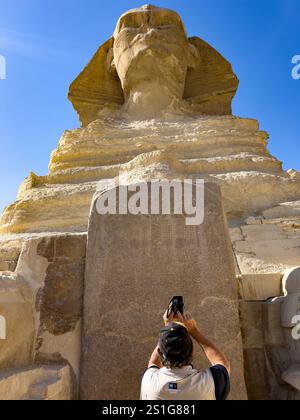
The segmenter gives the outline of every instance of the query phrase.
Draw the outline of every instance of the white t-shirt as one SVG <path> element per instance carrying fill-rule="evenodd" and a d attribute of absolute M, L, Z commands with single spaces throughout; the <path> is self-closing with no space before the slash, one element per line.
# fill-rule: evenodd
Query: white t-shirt
<path fill-rule="evenodd" d="M 169 369 L 165 367 L 160 369 L 154 365 L 146 371 L 142 380 L 141 395 L 141 400 L 208 400 L 225 399 L 229 392 L 229 379 L 228 374 L 225 368 L 221 366 L 217 366 L 207 370 L 199 371 L 195 370 L 192 366 L 186 366 L 182 368 L 177 368 Z"/>

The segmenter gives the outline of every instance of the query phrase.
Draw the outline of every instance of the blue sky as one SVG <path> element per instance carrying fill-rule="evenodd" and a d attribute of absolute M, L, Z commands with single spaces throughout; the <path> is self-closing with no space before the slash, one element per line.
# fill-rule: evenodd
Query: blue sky
<path fill-rule="evenodd" d="M 0 0 L 0 55 L 5 56 L 7 64 L 7 80 L 0 80 L 0 210 L 6 205 L 14 201 L 18 187 L 31 170 L 39 175 L 46 174 L 51 151 L 56 147 L 63 130 L 79 127 L 77 117 L 66 97 L 69 85 L 90 59 L 98 47 L 111 36 L 117 19 L 121 13 L 131 8 L 142 5 L 144 1 L 110 0 Z M 292 57 L 300 54 L 300 0 L 157 0 L 154 4 L 176 10 L 181 14 L 190 36 L 199 36 L 211 44 L 229 60 L 240 80 L 240 87 L 234 103 L 234 115 L 259 119 L 262 129 L 270 133 L 270 151 L 282 160 L 286 169 L 293 168 L 300 170 L 299 151 L 300 105 L 300 81 L 291 79 Z"/>

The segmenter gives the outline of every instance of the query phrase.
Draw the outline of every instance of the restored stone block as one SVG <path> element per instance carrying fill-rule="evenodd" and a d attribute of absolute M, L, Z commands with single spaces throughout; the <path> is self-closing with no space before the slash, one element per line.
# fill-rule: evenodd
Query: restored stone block
<path fill-rule="evenodd" d="M 269 373 L 267 368 L 267 364 L 264 349 L 258 348 L 260 349 L 246 349 L 244 353 L 245 373 L 245 377 L 247 386 L 248 396 L 249 400 L 267 400 L 271 399 L 271 391 L 269 381 Z"/>
<path fill-rule="evenodd" d="M 242 226 L 241 229 L 245 238 L 246 241 L 250 241 L 253 240 L 257 241 L 264 240 L 262 241 L 280 239 L 285 239 L 287 236 L 282 230 L 281 228 L 275 225 L 262 225 L 261 223 L 258 225 Z"/>
<path fill-rule="evenodd" d="M 256 349 L 264 347 L 264 342 L 263 319 L 263 302 L 250 302 L 240 301 L 240 319 L 242 331 L 244 348 L 247 349 L 253 348 Z"/>
<path fill-rule="evenodd" d="M 31 304 L 25 301 L 16 284 L 16 280 L 14 276 L 4 275 L 0 277 L 0 315 L 5 321 L 5 339 L 0 340 L 0 369 L 4 369 L 21 366 L 32 363 L 33 359 L 34 322 Z"/>
<path fill-rule="evenodd" d="M 242 299 L 249 301 L 264 301 L 270 298 L 275 297 L 282 295 L 281 280 L 281 273 L 272 273 L 268 274 L 244 274 L 239 277 L 239 289 Z"/>

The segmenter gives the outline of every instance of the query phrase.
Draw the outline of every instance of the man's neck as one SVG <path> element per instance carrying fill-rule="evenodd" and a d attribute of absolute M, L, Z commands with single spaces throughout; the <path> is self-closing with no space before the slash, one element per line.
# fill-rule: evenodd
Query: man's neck
<path fill-rule="evenodd" d="M 159 118 L 165 112 L 171 112 L 180 106 L 182 99 L 180 98 L 179 93 L 174 91 L 168 87 L 162 85 L 155 81 L 150 81 L 148 82 L 144 82 L 132 89 L 126 98 L 123 108 L 123 113 L 135 119 L 148 119 Z"/>

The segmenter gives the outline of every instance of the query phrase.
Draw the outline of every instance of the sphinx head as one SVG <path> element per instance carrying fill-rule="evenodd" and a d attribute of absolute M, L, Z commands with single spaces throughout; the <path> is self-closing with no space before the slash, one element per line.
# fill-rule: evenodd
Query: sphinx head
<path fill-rule="evenodd" d="M 197 49 L 189 42 L 184 25 L 179 15 L 173 11 L 148 5 L 140 8 L 132 10 L 122 15 L 118 22 L 114 33 L 113 58 L 112 64 L 115 68 L 120 79 L 126 101 L 138 101 L 140 106 L 147 102 L 147 107 L 151 106 L 151 97 L 155 99 L 155 106 L 157 110 L 167 105 L 174 99 L 182 100 L 184 92 L 188 68 L 194 68 L 199 57 Z M 145 101 L 138 100 L 143 96 Z M 149 97 L 149 101 L 145 100 Z"/>
<path fill-rule="evenodd" d="M 231 103 L 238 86 L 238 81 L 232 70 L 231 65 L 220 54 L 204 41 L 197 37 L 188 38 L 184 25 L 179 15 L 173 11 L 148 5 L 131 10 L 122 15 L 117 24 L 113 37 L 100 47 L 90 62 L 70 86 L 69 97 L 84 126 L 99 118 L 108 115 L 126 116 L 132 118 L 152 119 L 164 115 L 181 112 L 193 112 L 211 115 L 231 115 Z"/>

